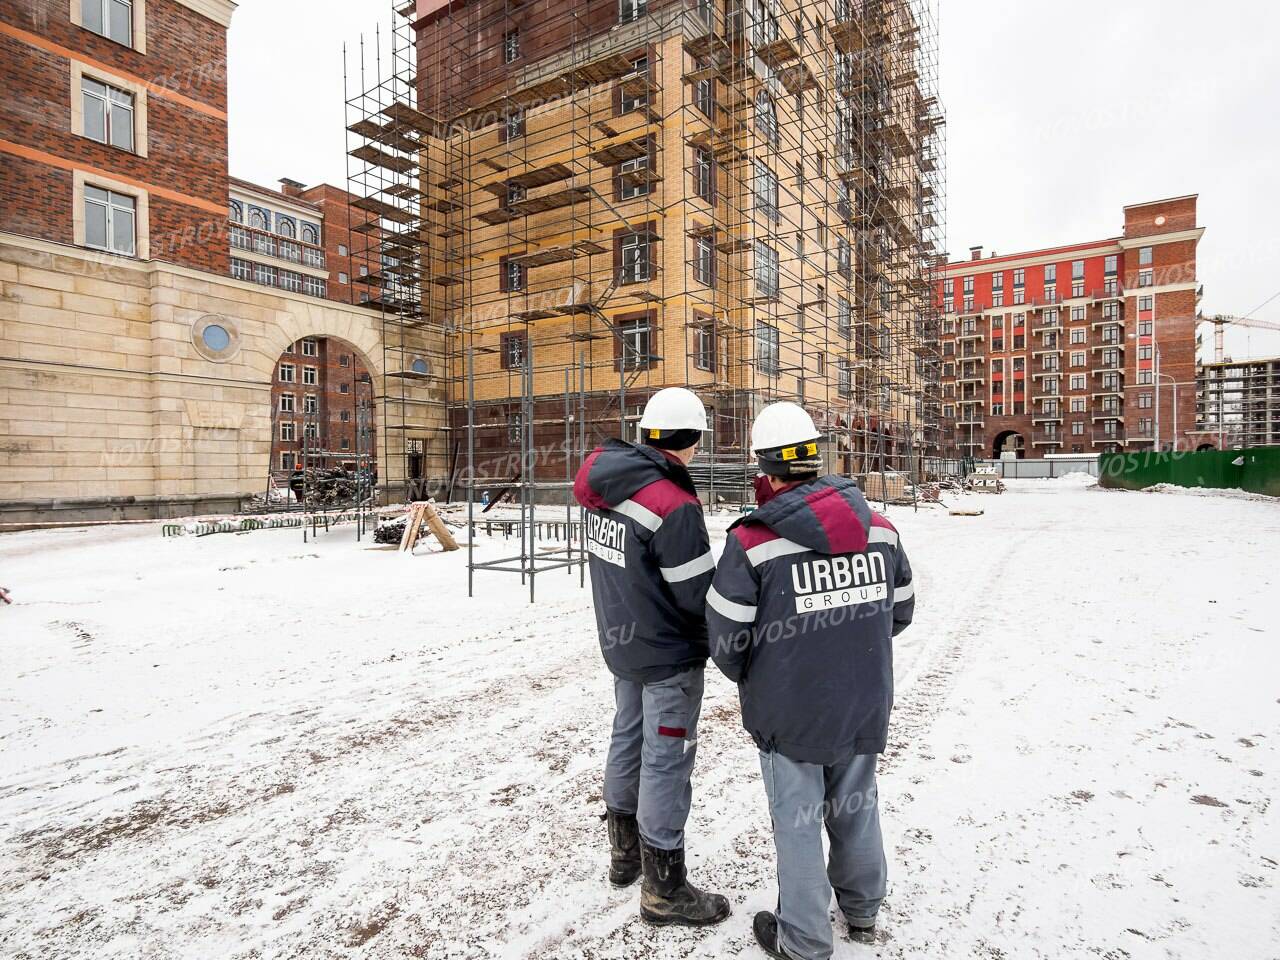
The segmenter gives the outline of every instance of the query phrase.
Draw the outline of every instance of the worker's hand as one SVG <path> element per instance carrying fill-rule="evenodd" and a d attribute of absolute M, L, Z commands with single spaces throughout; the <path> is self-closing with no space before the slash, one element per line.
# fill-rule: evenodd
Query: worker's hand
<path fill-rule="evenodd" d="M 11 604 L 12 602 L 7 588 L 0 587 L 0 602 L 7 604 Z"/>

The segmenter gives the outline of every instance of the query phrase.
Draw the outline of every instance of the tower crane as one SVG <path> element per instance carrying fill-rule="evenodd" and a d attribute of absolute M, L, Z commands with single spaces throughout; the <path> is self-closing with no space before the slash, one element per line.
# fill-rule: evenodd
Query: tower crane
<path fill-rule="evenodd" d="M 1260 320 L 1249 317 L 1239 317 L 1219 314 L 1209 317 L 1202 317 L 1202 321 L 1214 324 L 1214 363 L 1222 363 L 1224 359 L 1224 329 L 1227 324 L 1235 326 L 1280 331 L 1280 323 Z"/>

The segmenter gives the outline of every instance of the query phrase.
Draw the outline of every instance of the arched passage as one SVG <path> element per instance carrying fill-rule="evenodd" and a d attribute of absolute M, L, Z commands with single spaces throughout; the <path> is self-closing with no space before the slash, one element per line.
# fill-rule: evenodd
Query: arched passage
<path fill-rule="evenodd" d="M 1025 440 L 1019 432 L 1012 430 L 1006 430 L 998 434 L 993 442 L 992 453 L 992 459 L 999 459 L 1004 452 L 1014 452 L 1019 459 L 1025 458 Z"/>

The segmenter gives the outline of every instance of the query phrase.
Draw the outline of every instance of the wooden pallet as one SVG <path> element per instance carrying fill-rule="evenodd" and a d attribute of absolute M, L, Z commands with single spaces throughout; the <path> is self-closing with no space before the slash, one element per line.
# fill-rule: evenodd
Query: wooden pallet
<path fill-rule="evenodd" d="M 439 541 L 446 552 L 457 550 L 460 547 L 441 519 L 432 501 L 414 502 L 410 504 L 405 529 L 399 549 L 403 552 L 411 552 L 422 535 L 423 524 Z"/>

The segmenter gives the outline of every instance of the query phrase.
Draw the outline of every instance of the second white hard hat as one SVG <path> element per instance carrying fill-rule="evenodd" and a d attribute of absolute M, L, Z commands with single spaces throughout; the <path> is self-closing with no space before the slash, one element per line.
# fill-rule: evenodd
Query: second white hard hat
<path fill-rule="evenodd" d="M 695 393 L 683 387 L 672 387 L 663 389 L 652 395 L 646 404 L 639 425 L 642 429 L 667 431 L 686 430 L 705 431 L 709 430 L 705 407 Z"/>
<path fill-rule="evenodd" d="M 811 416 L 798 404 L 786 400 L 767 405 L 756 417 L 751 429 L 751 450 L 756 452 L 818 440 L 820 433 Z"/>

